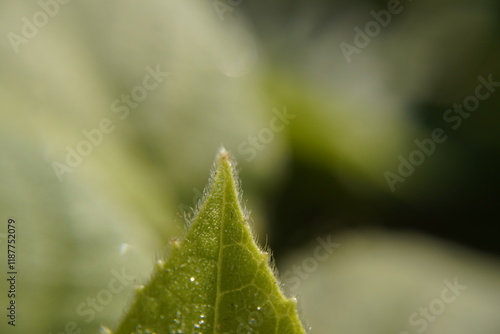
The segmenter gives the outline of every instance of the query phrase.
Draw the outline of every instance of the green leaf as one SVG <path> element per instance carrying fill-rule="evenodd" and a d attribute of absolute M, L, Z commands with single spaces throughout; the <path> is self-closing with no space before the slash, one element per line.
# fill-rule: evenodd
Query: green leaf
<path fill-rule="evenodd" d="M 295 299 L 284 296 L 269 265 L 269 254 L 260 249 L 255 242 L 246 216 L 241 208 L 237 180 L 231 157 L 222 148 L 216 160 L 209 185 L 204 198 L 188 229 L 184 240 L 173 240 L 171 254 L 166 262 L 159 260 L 149 284 L 138 287 L 134 302 L 116 332 L 120 334 L 185 333 L 305 333 L 297 314 Z"/>

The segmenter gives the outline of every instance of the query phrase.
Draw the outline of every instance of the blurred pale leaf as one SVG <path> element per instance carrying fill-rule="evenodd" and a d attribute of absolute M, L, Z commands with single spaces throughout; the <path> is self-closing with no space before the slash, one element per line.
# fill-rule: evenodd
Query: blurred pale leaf
<path fill-rule="evenodd" d="M 327 258 L 315 258 L 315 251 L 320 244 L 311 245 L 290 257 L 279 272 L 286 272 L 286 268 L 301 268 L 302 272 L 293 276 L 300 279 L 300 284 L 294 284 L 293 292 L 298 294 L 299 303 L 302 307 L 303 315 L 316 334 L 342 333 L 365 334 L 381 334 L 385 333 L 406 334 L 423 333 L 434 334 L 451 333 L 466 334 L 470 333 L 495 334 L 500 332 L 500 264 L 495 260 L 422 236 L 407 234 L 385 234 L 378 232 L 363 232 L 330 237 L 342 245 Z M 439 302 L 447 285 L 444 281 L 448 281 L 454 285 L 455 281 L 466 289 L 445 293 L 446 298 L 453 299 L 454 293 L 456 298 L 451 303 Z M 420 308 L 426 308 L 432 320 L 426 322 L 425 329 Z M 441 303 L 446 306 L 440 315 L 432 312 L 439 309 Z M 316 270 L 311 270 L 311 262 L 316 262 Z"/>

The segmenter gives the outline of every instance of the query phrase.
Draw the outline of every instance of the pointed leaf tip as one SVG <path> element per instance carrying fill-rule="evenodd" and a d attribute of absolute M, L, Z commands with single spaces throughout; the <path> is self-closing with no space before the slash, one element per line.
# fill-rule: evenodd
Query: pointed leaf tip
<path fill-rule="evenodd" d="M 229 153 L 222 145 L 219 150 L 218 155 L 221 157 L 228 157 L 229 155 Z"/>
<path fill-rule="evenodd" d="M 162 265 L 157 265 L 150 281 L 142 288 L 137 290 L 134 302 L 116 332 L 118 334 L 126 334 L 143 332 L 168 333 L 240 333 L 244 332 L 267 333 L 305 333 L 296 312 L 296 302 L 284 296 L 269 265 L 268 256 L 264 255 L 256 243 L 240 206 L 238 186 L 231 155 L 222 147 L 217 156 L 208 188 L 183 241 L 176 241 L 169 258 Z"/>

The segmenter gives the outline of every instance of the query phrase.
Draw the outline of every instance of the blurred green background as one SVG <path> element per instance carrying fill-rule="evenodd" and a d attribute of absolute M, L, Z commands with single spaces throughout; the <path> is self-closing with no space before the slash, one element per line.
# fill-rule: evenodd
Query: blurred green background
<path fill-rule="evenodd" d="M 96 333 L 102 324 L 114 328 L 131 300 L 134 283 L 145 283 L 156 259 L 166 254 L 169 239 L 183 235 L 184 226 L 205 187 L 216 150 L 223 144 L 237 159 L 245 200 L 261 244 L 272 248 L 278 272 L 297 278 L 300 284 L 285 284 L 284 289 L 298 298 L 302 317 L 313 333 L 459 333 L 500 334 L 500 249 L 498 226 L 500 119 L 500 34 L 500 5 L 494 1 L 283 1 L 210 0 L 0 1 L 0 209 L 2 222 L 0 232 L 2 275 L 6 276 L 7 220 L 14 217 L 17 223 L 18 304 L 17 327 L 8 326 L 5 314 L 1 315 L 0 333 Z M 466 288 L 455 300 L 419 326 L 409 319 L 423 307 L 428 307 L 456 277 Z M 314 257 L 319 237 L 341 245 L 322 261 Z M 387 182 L 388 171 L 394 176 L 411 157 L 419 164 L 396 182 Z M 103 292 L 117 273 L 126 273 L 121 290 L 111 295 Z M 2 314 L 7 306 L 7 280 L 0 280 Z M 428 143 L 435 129 L 442 129 L 446 137 L 443 143 Z M 418 152 L 417 139 L 435 147 L 430 155 Z M 488 98 L 474 100 L 478 88 L 488 78 L 495 83 L 480 90 Z M 449 110 L 465 102 L 474 110 L 460 114 Z M 307 271 L 302 276 L 293 272 L 297 266 Z"/>

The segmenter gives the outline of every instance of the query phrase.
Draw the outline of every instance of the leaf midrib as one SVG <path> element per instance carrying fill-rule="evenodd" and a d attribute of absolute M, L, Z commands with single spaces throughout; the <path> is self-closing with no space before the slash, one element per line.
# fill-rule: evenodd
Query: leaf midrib
<path fill-rule="evenodd" d="M 216 280 L 217 284 L 215 300 L 215 305 L 213 327 L 213 333 L 216 334 L 216 323 L 219 317 L 219 300 L 221 285 L 221 266 L 222 268 L 221 261 L 223 244 L 223 236 L 225 220 L 226 204 L 226 183 L 227 181 L 223 175 L 222 177 L 222 199 L 221 222 L 220 227 L 219 246 L 217 264 L 217 271 Z"/>

